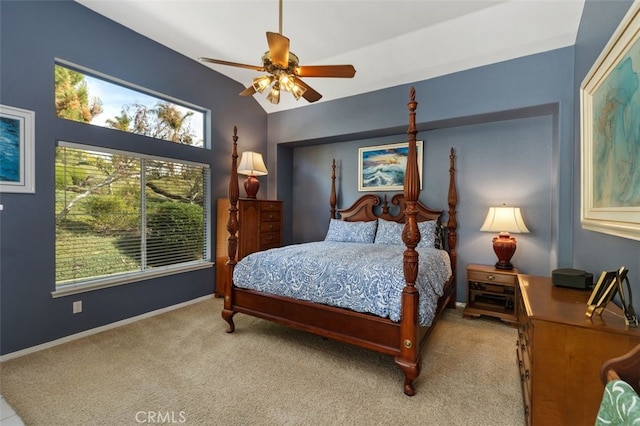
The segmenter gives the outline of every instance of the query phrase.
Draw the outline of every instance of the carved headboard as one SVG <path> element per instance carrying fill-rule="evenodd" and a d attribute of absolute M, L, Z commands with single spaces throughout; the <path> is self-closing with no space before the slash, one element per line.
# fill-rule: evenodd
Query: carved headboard
<path fill-rule="evenodd" d="M 403 193 L 398 193 L 392 197 L 391 204 L 397 208 L 390 207 L 386 195 L 382 201 L 378 195 L 368 194 L 361 197 L 349 208 L 338 210 L 342 220 L 347 221 L 372 221 L 379 218 L 400 223 L 405 223 L 405 199 Z M 417 212 L 416 218 L 418 222 L 433 220 L 438 221 L 444 211 L 431 209 L 419 202 L 415 203 Z M 394 216 L 390 210 L 398 211 Z M 382 206 L 379 208 L 375 207 Z"/>

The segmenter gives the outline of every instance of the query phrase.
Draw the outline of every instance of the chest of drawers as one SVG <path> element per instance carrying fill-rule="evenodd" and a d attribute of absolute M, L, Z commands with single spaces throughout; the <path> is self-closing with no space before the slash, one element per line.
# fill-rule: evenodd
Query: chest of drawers
<path fill-rule="evenodd" d="M 517 275 L 521 295 L 518 313 L 519 326 L 516 347 L 517 360 L 520 372 L 525 415 L 528 425 L 593 425 L 602 399 L 604 388 L 599 377 L 601 365 L 604 361 L 624 354 L 640 343 L 640 329 L 626 327 L 619 308 L 611 302 L 602 315 L 587 319 L 585 314 L 590 291 L 556 287 L 552 285 L 551 278 L 527 275 Z"/>
<path fill-rule="evenodd" d="M 236 258 L 238 260 L 251 253 L 281 246 L 282 242 L 282 201 L 274 200 L 238 199 L 238 217 L 239 227 L 237 235 L 238 239 L 238 252 Z M 229 200 L 224 198 L 217 201 L 216 261 L 216 295 L 221 296 L 225 278 L 225 264 L 228 259 L 227 239 L 228 237 L 227 224 L 229 217 Z"/>

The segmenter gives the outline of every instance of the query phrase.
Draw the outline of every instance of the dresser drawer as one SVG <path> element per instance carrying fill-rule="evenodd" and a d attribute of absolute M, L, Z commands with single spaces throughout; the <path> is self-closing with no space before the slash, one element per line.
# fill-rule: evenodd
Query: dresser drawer
<path fill-rule="evenodd" d="M 260 234 L 260 249 L 263 250 L 269 245 L 269 248 L 280 245 L 280 232 L 267 232 Z"/>
<path fill-rule="evenodd" d="M 260 206 L 260 210 L 263 212 L 268 211 L 276 211 L 280 212 L 281 208 L 281 203 L 277 202 L 268 201 L 266 202 L 261 202 Z"/>
<path fill-rule="evenodd" d="M 260 221 L 263 222 L 280 222 L 281 220 L 281 212 L 278 210 L 269 210 L 267 211 L 261 211 L 260 214 Z"/>
<path fill-rule="evenodd" d="M 534 327 L 532 322 L 528 320 L 522 325 L 524 341 L 525 346 L 526 345 L 529 356 L 530 357 L 533 352 L 532 348 L 533 342 L 533 335 L 534 337 L 533 329 Z"/>
<path fill-rule="evenodd" d="M 279 232 L 281 228 L 281 223 L 282 222 L 279 221 L 275 222 L 261 222 L 260 225 L 260 233 L 273 232 Z"/>
<path fill-rule="evenodd" d="M 527 355 L 526 348 L 523 352 L 523 345 L 518 342 L 517 351 L 517 359 L 521 381 L 522 390 L 527 392 L 527 394 L 531 395 L 531 366 L 529 358 Z"/>
<path fill-rule="evenodd" d="M 515 286 L 517 281 L 517 276 L 512 274 L 502 274 L 489 272 L 475 271 L 470 270 L 467 274 L 469 281 L 476 281 L 488 283 L 492 283 L 493 282 L 503 284 L 510 284 Z"/>
<path fill-rule="evenodd" d="M 516 343 L 516 348 L 517 360 L 521 383 L 521 388 L 524 412 L 527 425 L 531 425 L 531 408 L 532 382 L 531 355 L 530 348 L 525 340 L 526 333 L 521 327 L 518 331 L 518 339 Z"/>

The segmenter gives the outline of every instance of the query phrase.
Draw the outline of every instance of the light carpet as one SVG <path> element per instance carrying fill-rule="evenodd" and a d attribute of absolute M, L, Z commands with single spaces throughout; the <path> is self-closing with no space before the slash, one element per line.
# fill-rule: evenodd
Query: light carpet
<path fill-rule="evenodd" d="M 391 357 L 326 339 L 240 314 L 235 316 L 236 332 L 225 334 L 226 323 L 221 319 L 222 299 L 210 299 L 205 301 L 2 363 L 0 367 L 0 392 L 27 425 L 127 425 L 150 424 L 223 425 L 386 425 L 407 423 L 429 425 L 524 425 L 524 418 L 515 351 L 516 329 L 493 319 L 463 319 L 461 309 L 448 310 L 432 332 L 424 352 L 422 373 L 415 383 L 417 394 L 410 398 L 402 393 L 404 376 Z"/>

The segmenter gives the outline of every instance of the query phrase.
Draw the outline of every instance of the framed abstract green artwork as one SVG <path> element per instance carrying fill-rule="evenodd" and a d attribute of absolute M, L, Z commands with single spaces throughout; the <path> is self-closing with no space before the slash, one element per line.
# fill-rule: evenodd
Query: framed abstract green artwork
<path fill-rule="evenodd" d="M 636 0 L 624 18 L 582 83 L 580 92 L 581 106 L 581 223 L 583 228 L 640 241 L 640 36 L 640 0 Z"/>

